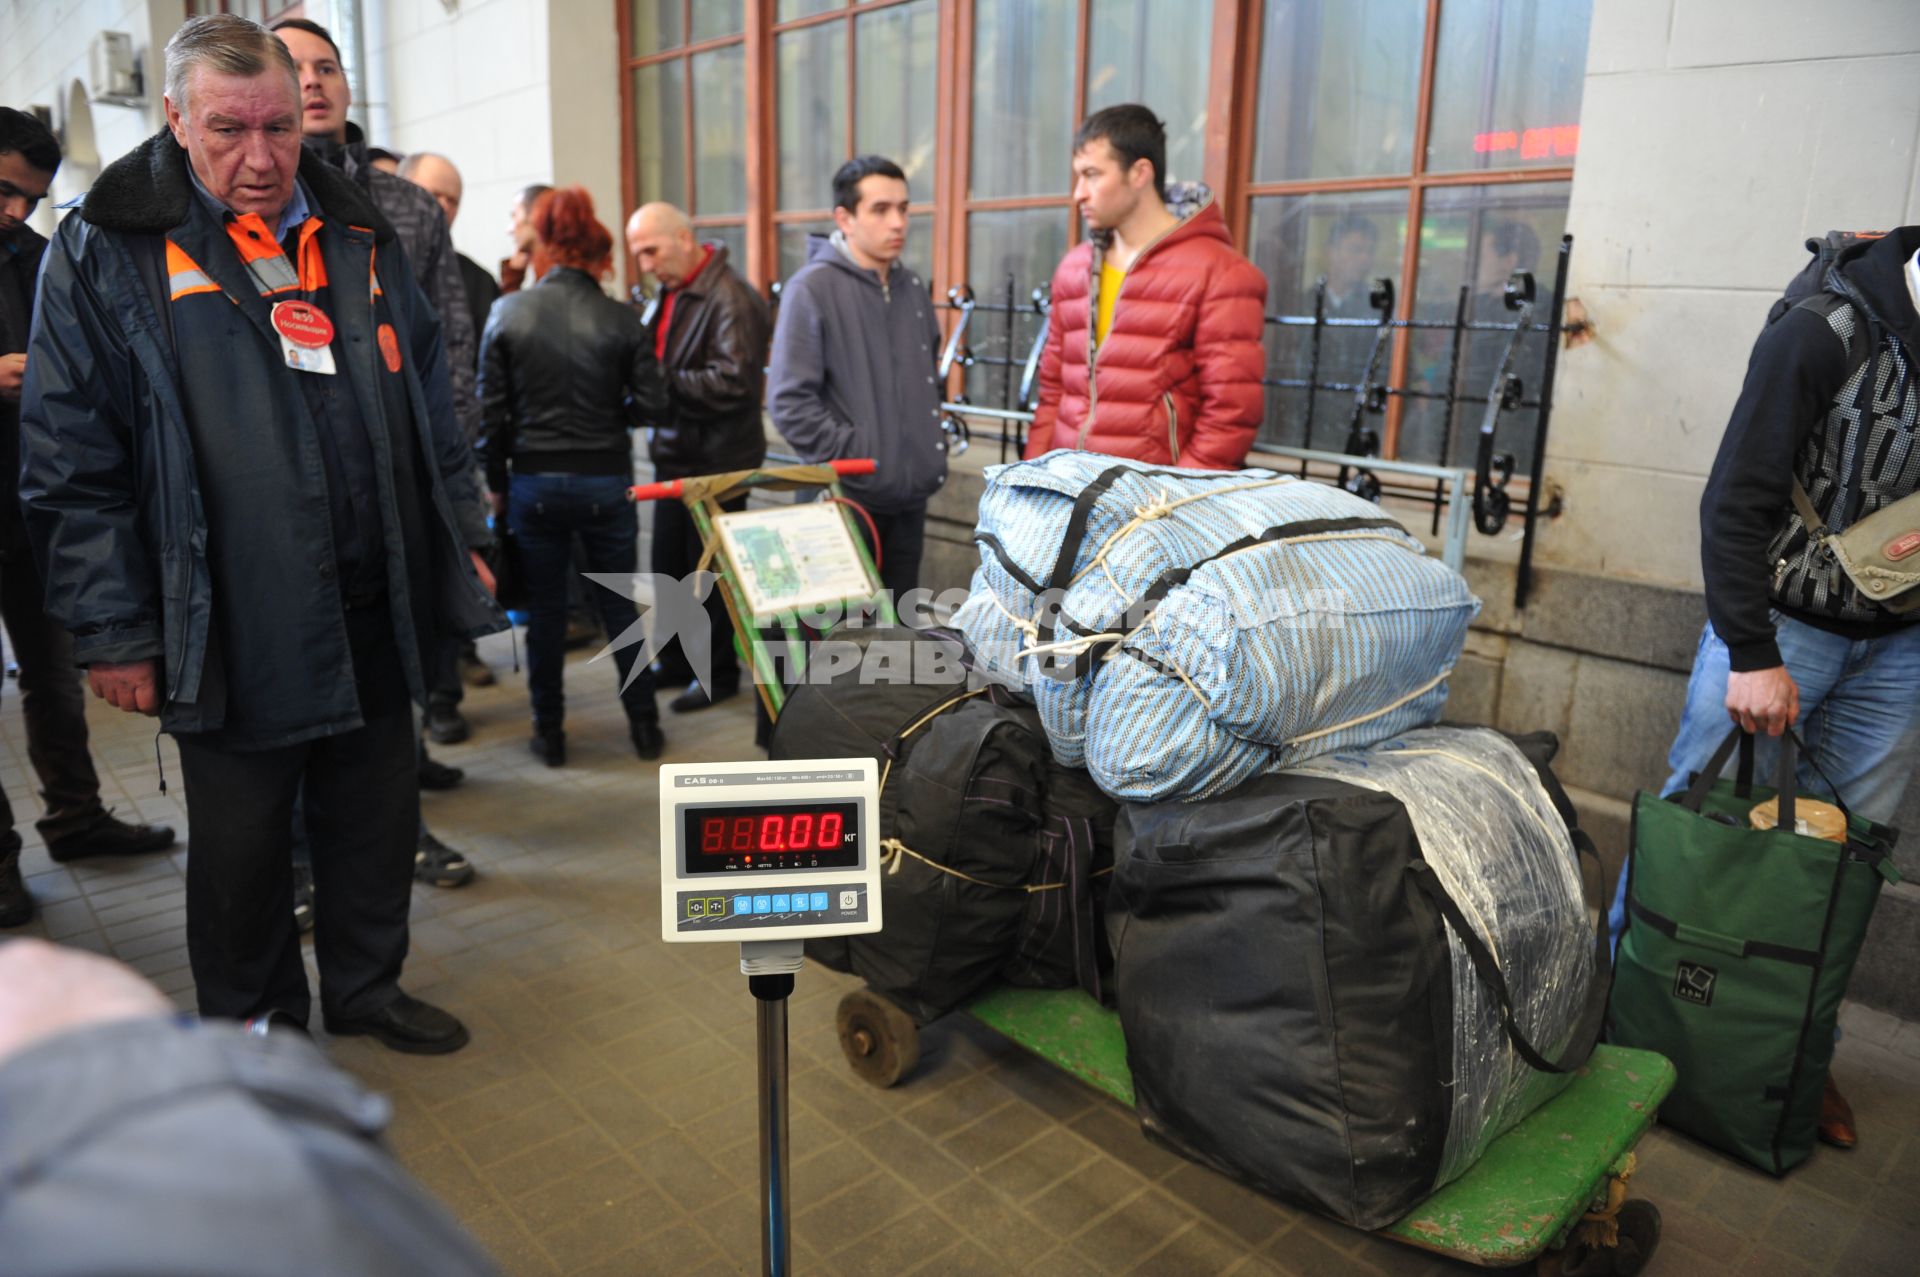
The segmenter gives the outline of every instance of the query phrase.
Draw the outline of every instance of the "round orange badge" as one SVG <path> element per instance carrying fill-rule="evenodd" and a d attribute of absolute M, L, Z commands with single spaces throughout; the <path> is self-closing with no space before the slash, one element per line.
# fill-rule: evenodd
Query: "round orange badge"
<path fill-rule="evenodd" d="M 377 340 L 388 371 L 397 374 L 402 368 L 402 357 L 396 331 L 392 325 L 382 323 L 377 330 Z"/>

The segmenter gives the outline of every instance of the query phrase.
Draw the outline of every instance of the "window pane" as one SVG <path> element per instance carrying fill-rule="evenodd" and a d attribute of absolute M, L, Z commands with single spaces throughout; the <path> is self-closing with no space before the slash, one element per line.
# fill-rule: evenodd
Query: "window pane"
<path fill-rule="evenodd" d="M 831 203 L 831 176 L 845 159 L 847 108 L 846 79 L 846 23 L 830 22 L 777 36 L 779 158 L 778 209 L 818 208 Z"/>
<path fill-rule="evenodd" d="M 1532 270 L 1536 283 L 1535 323 L 1547 323 L 1558 243 L 1566 221 L 1568 186 L 1564 182 L 1486 187 L 1433 188 L 1428 191 L 1419 247 L 1419 283 L 1415 306 L 1418 317 L 1452 322 L 1462 286 L 1468 288 L 1467 321 L 1510 323 L 1515 315 L 1503 305 L 1502 287 L 1513 269 Z M 1477 332 L 1462 335 L 1456 391 L 1463 400 L 1453 411 L 1451 444 L 1442 440 L 1448 421 L 1442 404 L 1412 400 L 1403 422 L 1398 455 L 1410 460 L 1472 465 L 1477 451 L 1477 434 L 1509 337 L 1506 332 Z M 1412 388 L 1444 393 L 1452 360 L 1453 335 L 1445 329 L 1422 331 L 1415 338 L 1408 378 Z M 1502 412 L 1496 432 L 1496 450 L 1514 454 L 1520 475 L 1531 465 L 1537 411 L 1523 408 Z M 1511 371 L 1522 379 L 1526 401 L 1537 401 L 1546 347 L 1544 333 L 1521 338 Z"/>
<path fill-rule="evenodd" d="M 1167 3 L 1163 0 L 1092 0 L 1086 101 L 1087 113 L 1118 103 L 1137 102 L 1146 105 L 1167 124 L 1167 177 L 1179 180 L 1196 180 L 1201 176 L 1207 108 L 1212 8 L 1208 5 Z"/>
<path fill-rule="evenodd" d="M 1451 0 L 1443 6 L 1436 60 L 1434 101 L 1427 164 L 1433 171 L 1570 165 L 1576 152 L 1591 11 L 1591 0 L 1567 0 L 1547 5 L 1528 0 Z"/>
<path fill-rule="evenodd" d="M 775 22 L 783 22 L 828 12 L 846 7 L 847 0 L 778 0 L 775 16 Z"/>
<path fill-rule="evenodd" d="M 747 204 L 745 158 L 745 45 L 740 43 L 692 56 L 695 142 L 695 213 L 706 215 L 745 213 Z"/>
<path fill-rule="evenodd" d="M 970 324 L 967 340 L 978 362 L 966 374 L 966 392 L 973 403 L 991 406 L 1010 406 L 1018 391 L 1023 365 L 1039 329 L 1039 316 L 1029 309 L 1033 288 L 1048 286 L 1067 245 L 1070 210 L 1057 208 L 975 213 L 968 218 L 968 278 L 978 301 L 1004 304 L 1008 275 L 1012 275 L 1015 303 L 1024 310 L 1009 325 L 1007 316 L 981 312 Z M 990 359 L 1013 360 L 1011 370 L 983 362 Z"/>
<path fill-rule="evenodd" d="M 1070 145 L 1073 129 L 1073 73 L 1064 52 L 1075 48 L 1077 17 L 1076 0 L 976 0 L 970 192 L 974 199 L 1067 193 L 1070 188 Z"/>
<path fill-rule="evenodd" d="M 930 290 L 933 286 L 934 276 L 932 267 L 933 249 L 933 217 L 931 213 L 911 215 L 906 244 L 900 261 L 905 267 L 915 272 Z"/>
<path fill-rule="evenodd" d="M 1426 4 L 1421 0 L 1267 0 L 1263 26 L 1255 180 L 1279 181 L 1405 173 L 1411 170 Z"/>
<path fill-rule="evenodd" d="M 855 19 L 856 92 L 855 151 L 859 154 L 882 154 L 896 161 L 908 175 L 910 199 L 923 203 L 934 199 L 934 174 L 937 0 L 914 0 L 910 3 L 864 14 Z"/>
<path fill-rule="evenodd" d="M 686 208 L 684 64 L 680 59 L 638 67 L 633 74 L 634 135 L 636 151 L 637 196 L 640 203 L 664 200 Z"/>
<path fill-rule="evenodd" d="M 744 29 L 744 0 L 692 0 L 692 10 L 690 43 L 741 33 Z"/>
<path fill-rule="evenodd" d="M 1269 313 L 1311 317 L 1317 281 L 1327 280 L 1325 316 L 1330 320 L 1364 320 L 1369 326 L 1336 325 L 1320 329 L 1317 353 L 1312 328 L 1268 324 L 1266 337 L 1268 379 L 1356 385 L 1363 381 L 1377 335 L 1369 296 L 1376 278 L 1389 278 L 1398 289 L 1405 241 L 1408 197 L 1404 191 L 1258 198 L 1252 201 L 1250 232 L 1253 259 L 1269 279 Z M 1356 391 L 1323 389 L 1313 393 L 1311 420 L 1306 389 L 1270 387 L 1260 443 L 1344 450 Z M 1384 381 L 1390 372 L 1391 336 L 1377 363 L 1373 380 Z M 1370 415 L 1365 424 L 1381 432 L 1382 418 Z"/>
<path fill-rule="evenodd" d="M 782 223 L 777 226 L 778 252 L 777 278 L 784 281 L 806 263 L 809 250 L 807 237 L 812 234 L 830 234 L 835 224 L 829 219 L 814 221 Z"/>
<path fill-rule="evenodd" d="M 695 228 L 696 238 L 704 243 L 723 243 L 728 249 L 728 265 L 744 279 L 746 275 L 746 228 L 742 225 L 702 225 Z"/>
<path fill-rule="evenodd" d="M 639 57 L 681 46 L 684 42 L 682 0 L 631 0 L 632 56 Z"/>

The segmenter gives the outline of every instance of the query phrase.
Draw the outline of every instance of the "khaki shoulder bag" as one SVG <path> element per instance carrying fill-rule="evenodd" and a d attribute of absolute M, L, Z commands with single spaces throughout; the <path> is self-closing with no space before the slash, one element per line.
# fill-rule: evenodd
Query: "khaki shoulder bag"
<path fill-rule="evenodd" d="M 1837 534 L 1824 525 L 1799 479 L 1793 481 L 1792 500 L 1812 539 L 1835 556 L 1845 574 L 1866 597 L 1899 615 L 1920 609 L 1920 491 L 1888 505 Z"/>

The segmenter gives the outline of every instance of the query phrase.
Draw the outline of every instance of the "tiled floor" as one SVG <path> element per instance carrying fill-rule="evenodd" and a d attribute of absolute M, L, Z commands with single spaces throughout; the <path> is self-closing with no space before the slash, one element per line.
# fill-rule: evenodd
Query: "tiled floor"
<path fill-rule="evenodd" d="M 464 890 L 416 889 L 409 989 L 450 1007 L 473 1027 L 474 1044 L 454 1057 L 395 1056 L 359 1038 L 327 1045 L 338 1062 L 393 1097 L 393 1147 L 514 1274 L 714 1274 L 758 1271 L 752 1002 L 726 946 L 666 946 L 658 939 L 654 772 L 627 749 L 608 664 L 571 666 L 570 767 L 550 772 L 527 753 L 524 689 L 501 638 L 486 645 L 502 685 L 468 697 L 474 740 L 435 754 L 468 770 L 464 788 L 425 799 L 431 827 L 472 854 L 483 876 Z M 930 1028 L 922 1067 L 909 1084 L 882 1093 L 854 1081 L 840 1056 L 831 1017 L 849 979 L 811 967 L 800 978 L 792 1008 L 795 1269 L 810 1273 L 1263 1274 L 1453 1272 L 1447 1262 L 1297 1213 L 1146 1144 L 1126 1111 L 968 1021 Z M 1636 1189 L 1665 1211 L 1666 1237 L 1649 1273 L 1914 1274 L 1920 1263 L 1920 1027 L 1850 1008 L 1836 1072 L 1859 1111 L 1865 1137 L 1852 1154 L 1823 1150 L 1784 1182 L 1751 1172 L 1659 1130 L 1643 1142 Z M 23 861 L 44 911 L 34 930 L 127 960 L 190 1005 L 182 926 L 182 851 L 167 859 L 54 868 L 35 842 Z M 107 799 L 148 819 L 182 822 L 176 787 L 162 798 L 152 724 L 90 706 Z M 671 760 L 750 757 L 751 710 L 746 702 L 668 723 Z M 0 705 L 0 776 L 30 839 L 35 797 L 12 687 Z M 180 779 L 169 741 L 158 746 L 173 785 Z"/>

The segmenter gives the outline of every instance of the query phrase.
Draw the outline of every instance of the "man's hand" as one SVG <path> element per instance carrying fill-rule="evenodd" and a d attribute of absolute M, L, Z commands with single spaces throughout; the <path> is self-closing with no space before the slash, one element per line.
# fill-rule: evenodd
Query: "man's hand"
<path fill-rule="evenodd" d="M 123 663 L 94 663 L 89 668 L 89 683 L 95 695 L 117 709 L 150 716 L 158 713 L 160 702 L 156 661 L 148 660 Z"/>
<path fill-rule="evenodd" d="M 489 498 L 491 511 L 496 521 L 502 521 L 507 518 L 508 510 L 508 494 L 503 491 L 491 493 Z"/>
<path fill-rule="evenodd" d="M 1799 717 L 1799 698 L 1797 685 L 1785 666 L 1781 665 L 1769 669 L 1730 673 L 1725 703 L 1732 721 L 1748 732 L 1764 732 L 1770 736 L 1779 737 Z"/>
<path fill-rule="evenodd" d="M 0 1061 L 40 1041 L 65 1031 L 121 1019 L 168 1015 L 173 1007 L 151 984 L 120 963 L 79 950 L 63 948 L 37 939 L 23 937 L 0 946 Z"/>
<path fill-rule="evenodd" d="M 497 582 L 491 570 L 484 557 L 478 551 L 470 551 L 470 557 L 475 570 L 483 586 L 491 596 L 497 596 Z"/>
<path fill-rule="evenodd" d="M 0 355 L 0 398 L 9 401 L 18 401 L 21 397 L 27 356 L 23 353 Z"/>

